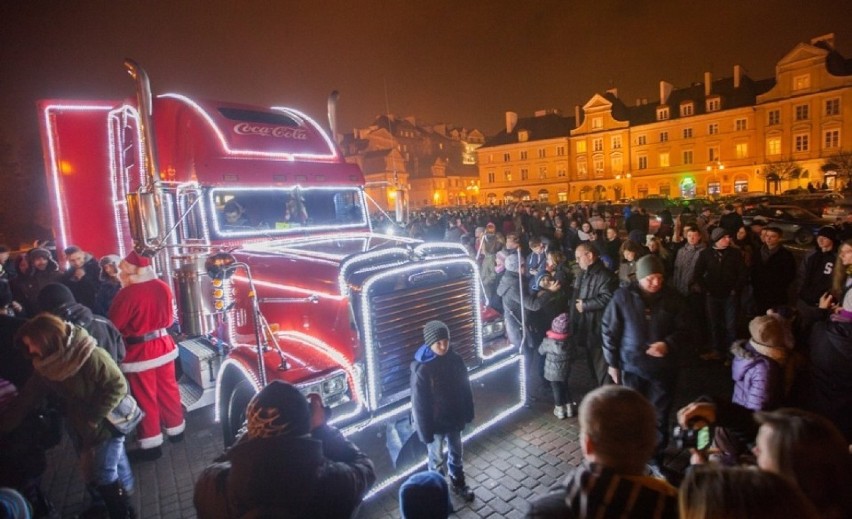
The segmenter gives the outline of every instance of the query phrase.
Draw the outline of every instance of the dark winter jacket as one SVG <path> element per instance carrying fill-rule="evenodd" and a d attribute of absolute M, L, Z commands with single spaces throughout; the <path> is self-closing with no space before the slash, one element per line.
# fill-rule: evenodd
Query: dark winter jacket
<path fill-rule="evenodd" d="M 375 479 L 374 467 L 370 459 L 337 430 L 328 426 L 321 426 L 305 437 L 292 437 L 278 436 L 240 440 L 220 458 L 201 473 L 195 487 L 194 502 L 199 519 L 236 519 L 246 517 L 279 517 L 285 519 L 333 519 L 350 517 Z"/>
<path fill-rule="evenodd" d="M 44 271 L 39 271 L 31 267 L 27 273 L 19 275 L 14 279 L 11 285 L 12 290 L 15 300 L 23 305 L 25 316 L 32 317 L 44 309 L 39 308 L 37 301 L 38 295 L 42 289 L 49 284 L 61 282 L 62 275 L 58 270 L 58 265 L 52 258 Z"/>
<path fill-rule="evenodd" d="M 93 257 L 89 257 L 82 267 L 86 274 L 82 278 L 78 280 L 73 277 L 76 269 L 72 268 L 68 270 L 63 274 L 62 281 L 71 291 L 76 301 L 90 309 L 94 309 L 95 299 L 100 283 L 100 267 L 98 261 Z"/>
<path fill-rule="evenodd" d="M 536 342 L 532 338 L 535 334 L 534 327 L 542 325 L 542 320 L 531 317 L 531 312 L 538 312 L 549 305 L 554 296 L 551 292 L 544 290 L 529 294 L 527 283 L 523 284 L 523 308 L 527 312 L 526 317 L 522 316 L 522 308 L 519 281 L 519 276 L 516 272 L 505 271 L 497 288 L 497 294 L 501 297 L 504 310 L 504 317 L 508 338 L 513 345 L 520 345 L 523 334 L 522 323 L 526 322 L 527 332 L 525 342 L 528 347 L 535 347 Z M 545 326 L 549 326 L 550 321 L 546 321 Z"/>
<path fill-rule="evenodd" d="M 472 393 L 466 367 L 462 358 L 451 349 L 445 355 L 439 356 L 432 352 L 429 345 L 422 345 L 415 354 L 415 359 L 411 364 L 411 399 L 415 425 L 421 440 L 425 443 L 432 443 L 434 435 L 460 431 L 474 419 L 474 407 Z"/>
<path fill-rule="evenodd" d="M 581 271 L 576 280 L 573 300 L 581 300 L 583 304 L 583 313 L 578 312 L 574 301 L 569 305 L 570 309 L 571 326 L 574 343 L 578 346 L 592 349 L 601 347 L 601 336 L 600 332 L 603 313 L 619 286 L 619 281 L 615 273 L 607 269 L 600 260 L 596 260 L 585 271 Z"/>
<path fill-rule="evenodd" d="M 700 253 L 707 247 L 704 243 L 700 242 L 694 246 L 686 243 L 675 252 L 675 258 L 672 281 L 672 286 L 685 296 L 689 295 L 695 282 L 695 269 Z"/>
<path fill-rule="evenodd" d="M 852 322 L 826 321 L 815 323 L 808 342 L 810 350 L 810 364 L 806 377 L 806 397 L 802 403 L 803 407 L 828 417 L 841 430 L 848 442 L 852 443 Z"/>
<path fill-rule="evenodd" d="M 767 309 L 776 306 L 788 304 L 788 289 L 795 278 L 796 273 L 795 260 L 791 252 L 781 245 L 764 261 L 763 257 L 765 245 L 762 249 L 755 251 L 753 267 L 751 272 L 753 291 L 758 313 L 763 313 Z"/>
<path fill-rule="evenodd" d="M 730 350 L 733 355 L 732 370 L 732 376 L 734 383 L 732 402 L 755 411 L 767 411 L 775 409 L 781 405 L 784 394 L 784 371 L 782 366 L 776 361 L 758 353 L 752 346 L 748 340 L 739 340 L 732 345 Z"/>
<path fill-rule="evenodd" d="M 695 268 L 694 279 L 701 287 L 703 291 L 713 297 L 720 298 L 728 297 L 733 293 L 740 293 L 747 281 L 747 271 L 741 251 L 737 248 L 730 246 L 724 249 L 717 249 L 713 247 L 708 247 L 699 253 Z"/>
<path fill-rule="evenodd" d="M 725 229 L 734 237 L 739 229 L 744 226 L 743 217 L 738 213 L 734 211 L 721 215 L 719 221 L 719 226 Z"/>
<path fill-rule="evenodd" d="M 664 285 L 660 291 L 646 300 L 641 293 L 638 282 L 618 289 L 604 312 L 602 323 L 602 332 L 604 356 L 608 365 L 648 379 L 670 380 L 675 376 L 677 364 L 676 354 L 684 342 L 686 329 L 683 298 L 673 288 Z M 664 341 L 668 347 L 668 354 L 663 357 L 653 357 L 646 353 L 648 346 L 657 341 Z"/>
<path fill-rule="evenodd" d="M 566 340 L 560 340 L 549 337 L 545 337 L 541 342 L 538 352 L 545 357 L 544 372 L 544 378 L 549 381 L 558 381 L 567 382 L 569 373 L 571 358 L 571 353 L 569 349 L 569 342 Z"/>
<path fill-rule="evenodd" d="M 599 465 L 585 463 L 572 471 L 563 482 L 553 487 L 550 493 L 531 501 L 526 517 L 530 519 L 560 518 L 625 517 L 637 519 L 676 519 L 678 515 L 678 503 L 677 490 L 665 481 L 648 476 L 631 476 L 621 475 Z"/>
<path fill-rule="evenodd" d="M 818 305 L 820 297 L 831 289 L 833 268 L 837 257 L 836 251 L 832 250 L 828 252 L 824 252 L 820 249 L 816 249 L 807 255 L 800 265 L 798 277 L 801 283 L 801 287 L 799 293 L 799 298 L 809 305 L 814 306 Z"/>
<path fill-rule="evenodd" d="M 123 360 L 126 352 L 124 339 L 113 323 L 106 318 L 98 315 L 94 315 L 90 309 L 78 303 L 74 303 L 57 308 L 51 312 L 64 320 L 83 327 L 97 342 L 100 347 L 106 350 L 115 361 L 120 364 Z"/>
<path fill-rule="evenodd" d="M 103 316 L 107 316 L 112 302 L 121 287 L 120 283 L 108 281 L 101 281 L 95 296 L 95 303 L 92 309 L 93 313 Z"/>

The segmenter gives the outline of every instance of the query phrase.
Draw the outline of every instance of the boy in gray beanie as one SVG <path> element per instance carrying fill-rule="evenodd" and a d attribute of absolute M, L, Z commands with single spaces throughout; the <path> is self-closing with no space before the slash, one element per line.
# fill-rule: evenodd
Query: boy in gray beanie
<path fill-rule="evenodd" d="M 467 486 L 463 470 L 461 430 L 473 420 L 474 412 L 472 392 L 465 364 L 462 358 L 450 348 L 450 330 L 444 322 L 434 320 L 426 323 L 423 329 L 424 344 L 418 349 L 411 365 L 411 396 L 414 424 L 420 438 L 427 446 L 429 470 L 446 474 L 448 469 L 453 492 L 469 502 L 474 499 L 473 491 Z M 448 445 L 449 458 L 445 459 L 444 448 L 444 439 Z"/>

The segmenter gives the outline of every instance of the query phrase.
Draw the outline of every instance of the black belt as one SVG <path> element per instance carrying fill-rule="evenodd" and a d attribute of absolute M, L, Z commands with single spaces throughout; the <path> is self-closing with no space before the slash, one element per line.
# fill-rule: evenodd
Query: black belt
<path fill-rule="evenodd" d="M 168 333 L 165 327 L 157 330 L 147 333 L 141 336 L 131 336 L 125 338 L 125 344 L 130 345 L 137 344 L 153 340 L 167 335 Z"/>

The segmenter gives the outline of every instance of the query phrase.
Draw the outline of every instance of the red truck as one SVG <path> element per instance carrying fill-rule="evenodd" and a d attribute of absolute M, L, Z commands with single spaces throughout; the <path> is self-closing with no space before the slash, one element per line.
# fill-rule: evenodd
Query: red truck
<path fill-rule="evenodd" d="M 361 170 L 345 161 L 330 135 L 307 115 L 287 107 L 266 108 L 190 98 L 172 93 L 152 97 L 146 73 L 129 59 L 124 64 L 136 83 L 135 100 L 66 101 L 46 100 L 38 103 L 42 140 L 58 250 L 73 244 L 98 256 L 113 253 L 123 256 L 132 249 L 151 257 L 158 273 L 175 291 L 183 402 L 189 410 L 214 403 L 228 445 L 243 423 L 246 403 L 264 384 L 277 379 L 293 383 L 306 393 L 319 393 L 332 412 L 333 423 L 354 429 L 404 411 L 409 398 L 409 365 L 420 342 L 423 323 L 438 318 L 450 325 L 454 345 L 473 375 L 514 362 L 515 353 L 505 341 L 501 316 L 482 308 L 477 266 L 459 243 L 424 243 L 403 237 L 378 234 L 371 227 Z M 334 101 L 329 99 L 329 118 L 334 136 Z"/>

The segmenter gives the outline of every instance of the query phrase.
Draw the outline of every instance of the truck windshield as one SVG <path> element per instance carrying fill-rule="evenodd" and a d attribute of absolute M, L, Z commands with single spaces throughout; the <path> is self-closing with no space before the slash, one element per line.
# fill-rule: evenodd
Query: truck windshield
<path fill-rule="evenodd" d="M 264 236 L 334 230 L 344 228 L 365 228 L 367 224 L 362 195 L 358 188 L 296 187 L 292 188 L 214 188 L 209 190 L 209 205 L 213 214 L 212 220 L 214 233 L 223 237 Z"/>

